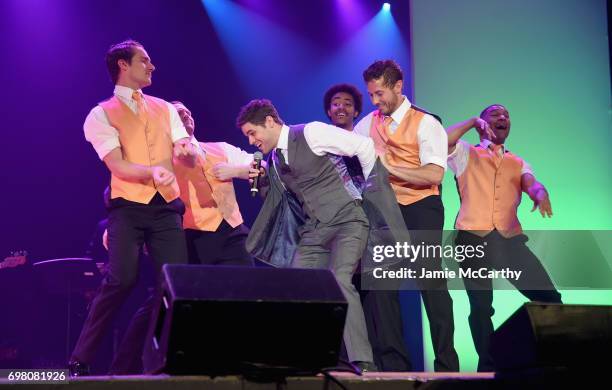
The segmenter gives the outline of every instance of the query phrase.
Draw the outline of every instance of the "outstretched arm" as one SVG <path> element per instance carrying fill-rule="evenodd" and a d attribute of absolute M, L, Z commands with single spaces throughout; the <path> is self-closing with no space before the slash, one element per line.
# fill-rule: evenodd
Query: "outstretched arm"
<path fill-rule="evenodd" d="M 341 156 L 358 157 L 365 178 L 368 177 L 376 161 L 376 155 L 373 142 L 371 138 L 362 136 L 331 125 L 320 122 L 312 122 L 307 124 L 304 130 L 304 136 L 308 145 L 315 154 L 321 156 L 327 153 L 333 154 Z"/>
<path fill-rule="evenodd" d="M 253 177 L 249 175 L 252 174 L 257 175 L 257 171 L 254 167 L 253 169 L 251 164 L 234 164 L 223 162 L 216 164 L 213 168 L 213 173 L 217 179 L 223 181 L 227 181 L 235 178 L 242 179 L 246 180 Z M 267 167 L 265 160 L 261 162 L 262 167 Z"/>
<path fill-rule="evenodd" d="M 216 164 L 213 168 L 213 173 L 218 180 L 224 181 L 228 181 L 236 178 L 246 180 L 252 177 L 249 173 L 253 173 L 256 175 L 257 171 L 252 167 L 254 160 L 254 155 L 243 150 L 228 143 L 218 143 L 224 150 L 227 157 L 227 162 L 221 162 Z M 262 159 L 261 166 L 265 168 L 267 167 L 266 161 Z"/>
<path fill-rule="evenodd" d="M 534 203 L 532 210 L 532 212 L 539 208 L 542 217 L 552 217 L 553 214 L 548 192 L 542 184 L 536 180 L 532 174 L 528 173 L 524 173 L 521 177 L 521 185 L 522 191 L 528 194 L 528 195 Z"/>

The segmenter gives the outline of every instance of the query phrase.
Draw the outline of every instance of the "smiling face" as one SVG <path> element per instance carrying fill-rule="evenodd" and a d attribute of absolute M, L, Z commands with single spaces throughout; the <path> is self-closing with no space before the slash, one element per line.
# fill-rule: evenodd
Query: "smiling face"
<path fill-rule="evenodd" d="M 242 133 L 248 138 L 249 144 L 255 146 L 266 155 L 277 146 L 280 133 L 281 125 L 276 123 L 271 116 L 267 116 L 263 125 L 256 125 L 250 122 L 247 122 L 241 126 Z"/>
<path fill-rule="evenodd" d="M 384 77 L 379 77 L 381 78 L 370 80 L 367 84 L 367 88 L 370 99 L 373 105 L 377 107 L 383 115 L 391 115 L 402 104 L 402 93 L 403 81 L 399 80 L 392 86 L 385 86 Z"/>
<path fill-rule="evenodd" d="M 481 118 L 488 123 L 490 127 L 496 136 L 496 138 L 491 141 L 497 144 L 503 144 L 509 135 L 511 124 L 510 117 L 508 111 L 504 106 L 498 105 L 494 105 L 486 109 Z M 484 137 L 481 133 L 481 138 L 486 138 L 486 134 Z"/>
<path fill-rule="evenodd" d="M 353 122 L 359 114 L 355 108 L 355 103 L 352 95 L 346 92 L 338 92 L 332 96 L 330 107 L 327 112 L 328 115 L 335 126 L 349 130 L 352 130 L 353 126 Z"/>
<path fill-rule="evenodd" d="M 155 67 L 152 63 L 150 58 L 144 48 L 137 46 L 133 48 L 133 55 L 130 62 L 120 59 L 118 63 L 120 69 L 119 80 L 118 84 L 126 86 L 135 89 L 140 89 L 148 86 L 152 84 L 152 73 L 155 69 Z"/>

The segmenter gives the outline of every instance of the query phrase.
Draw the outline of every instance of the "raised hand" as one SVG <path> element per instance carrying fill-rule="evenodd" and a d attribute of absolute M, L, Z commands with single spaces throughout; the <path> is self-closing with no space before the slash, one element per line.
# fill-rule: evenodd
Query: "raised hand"
<path fill-rule="evenodd" d="M 474 128 L 483 132 L 489 140 L 493 140 L 497 137 L 496 136 L 493 131 L 490 127 L 488 123 L 482 119 L 476 116 L 474 124 Z"/>

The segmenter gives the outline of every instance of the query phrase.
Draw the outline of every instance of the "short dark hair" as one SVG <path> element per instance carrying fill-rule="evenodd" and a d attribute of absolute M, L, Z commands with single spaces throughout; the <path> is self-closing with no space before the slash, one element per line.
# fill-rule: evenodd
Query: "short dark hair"
<path fill-rule="evenodd" d="M 493 107 L 498 106 L 502 107 L 507 110 L 507 109 L 504 105 L 500 104 L 492 104 L 486 107 L 486 108 L 482 110 L 479 116 L 482 120 L 483 119 L 486 113 Z"/>
<path fill-rule="evenodd" d="M 117 83 L 120 71 L 118 61 L 122 59 L 131 64 L 132 57 L 134 56 L 136 47 L 145 48 L 142 44 L 134 40 L 129 39 L 111 46 L 107 52 L 105 58 L 106 65 L 113 84 Z"/>
<path fill-rule="evenodd" d="M 394 86 L 399 80 L 403 80 L 403 73 L 399 65 L 393 60 L 387 59 L 389 60 L 379 60 L 370 65 L 363 73 L 363 78 L 366 83 L 383 77 L 383 85 L 390 88 Z"/>
<path fill-rule="evenodd" d="M 332 86 L 325 92 L 324 99 L 324 111 L 329 118 L 328 110 L 329 112 L 331 105 L 331 101 L 334 95 L 341 92 L 347 93 L 352 96 L 355 106 L 355 110 L 360 114 L 362 111 L 363 101 L 363 97 L 361 93 L 355 85 L 349 84 L 344 83 L 342 84 L 336 84 Z"/>
<path fill-rule="evenodd" d="M 254 99 L 241 108 L 241 109 L 236 120 L 236 125 L 239 129 L 248 122 L 259 126 L 264 125 L 267 116 L 271 116 L 276 123 L 283 125 L 284 123 L 281 119 L 276 109 L 270 100 L 266 99 Z"/>

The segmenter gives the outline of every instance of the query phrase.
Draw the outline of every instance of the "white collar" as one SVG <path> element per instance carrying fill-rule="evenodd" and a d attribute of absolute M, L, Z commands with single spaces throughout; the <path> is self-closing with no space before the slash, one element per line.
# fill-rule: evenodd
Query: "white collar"
<path fill-rule="evenodd" d="M 279 148 L 283 150 L 287 150 L 288 148 L 288 142 L 289 128 L 288 126 L 284 124 L 281 128 L 281 133 L 280 131 L 279 137 L 276 148 Z"/>
<path fill-rule="evenodd" d="M 126 100 L 131 100 L 134 91 L 139 91 L 142 95 L 142 91 L 141 89 L 135 90 L 128 87 L 119 85 L 115 85 L 114 92 L 114 94 L 125 99 Z"/>
<path fill-rule="evenodd" d="M 489 149 L 491 145 L 494 145 L 494 143 L 488 139 L 482 139 L 480 143 L 480 145 L 482 148 Z M 502 153 L 505 153 L 505 146 L 503 143 L 501 146 Z"/>
<path fill-rule="evenodd" d="M 405 115 L 411 107 L 412 105 L 408 98 L 406 96 L 402 95 L 403 101 L 400 105 L 391 115 L 391 117 L 396 124 L 399 124 L 403 119 Z"/>

